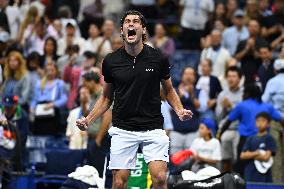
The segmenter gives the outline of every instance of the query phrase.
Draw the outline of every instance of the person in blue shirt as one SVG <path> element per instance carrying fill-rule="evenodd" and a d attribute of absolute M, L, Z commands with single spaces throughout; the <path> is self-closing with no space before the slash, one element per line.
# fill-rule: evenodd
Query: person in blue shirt
<path fill-rule="evenodd" d="M 57 135 L 62 130 L 60 120 L 60 112 L 66 106 L 67 102 L 67 96 L 64 85 L 64 81 L 58 78 L 57 77 L 59 72 L 56 65 L 52 63 L 45 64 L 45 69 L 46 75 L 41 80 L 36 82 L 34 89 L 34 94 L 30 104 L 30 114 L 35 116 L 33 126 L 31 130 L 33 134 L 38 135 Z M 39 106 L 43 106 L 43 110 L 41 112 Z M 48 112 L 52 112 L 49 115 Z"/>
<path fill-rule="evenodd" d="M 249 160 L 245 168 L 244 177 L 246 181 L 253 182 L 272 182 L 271 167 L 273 163 L 272 156 L 274 156 L 276 152 L 276 144 L 274 139 L 268 132 L 269 125 L 271 119 L 269 114 L 265 112 L 260 112 L 262 113 L 257 114 L 255 123 L 258 130 L 257 135 L 252 136 L 247 139 L 242 150 L 240 157 L 243 160 Z"/>
<path fill-rule="evenodd" d="M 236 105 L 236 106 L 230 113 L 227 119 L 219 131 L 218 130 L 217 138 L 220 138 L 223 133 L 227 130 L 231 122 L 238 120 L 239 122 L 238 127 L 238 131 L 240 135 L 240 139 L 237 151 L 238 151 L 238 159 L 235 165 L 235 170 L 242 175 L 244 170 L 245 162 L 241 162 L 239 159 L 239 156 L 246 141 L 247 137 L 253 136 L 257 134 L 257 129 L 255 125 L 255 119 L 257 114 L 261 112 L 265 112 L 269 114 L 273 120 L 280 122 L 284 125 L 284 121 L 280 114 L 272 105 L 267 103 L 261 102 L 261 90 L 257 85 L 253 84 L 249 84 L 245 86 L 243 96 L 243 101 Z"/>

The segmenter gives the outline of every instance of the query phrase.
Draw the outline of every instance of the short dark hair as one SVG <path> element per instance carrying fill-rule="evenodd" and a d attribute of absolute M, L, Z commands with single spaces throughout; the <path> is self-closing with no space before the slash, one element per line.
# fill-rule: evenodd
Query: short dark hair
<path fill-rule="evenodd" d="M 91 51 L 85 51 L 83 54 L 83 56 L 89 59 L 91 58 L 95 58 L 96 59 L 97 58 L 97 54 Z"/>
<path fill-rule="evenodd" d="M 260 49 L 265 48 L 269 50 L 270 52 L 272 50 L 269 44 L 270 43 L 264 42 L 260 42 L 262 43 L 258 46 L 257 50 L 260 51 Z"/>
<path fill-rule="evenodd" d="M 227 68 L 225 74 L 226 78 L 229 72 L 236 72 L 238 75 L 240 79 L 242 76 L 241 70 L 236 66 L 231 66 Z"/>
<path fill-rule="evenodd" d="M 244 90 L 244 95 L 243 93 L 244 100 L 249 99 L 247 98 L 252 98 L 260 102 L 261 102 L 261 91 L 260 87 L 253 83 L 248 83 L 250 84 L 245 85 Z"/>
<path fill-rule="evenodd" d="M 264 112 L 261 112 L 256 115 L 256 119 L 261 117 L 262 118 L 266 119 L 269 123 L 271 121 L 271 117 L 268 113 Z"/>
<path fill-rule="evenodd" d="M 31 52 L 29 55 L 28 53 L 27 60 L 27 66 L 28 70 L 32 70 L 31 66 L 30 65 L 31 62 L 36 62 L 40 67 L 41 65 L 40 66 L 41 62 L 41 58 L 39 53 L 35 51 Z"/>
<path fill-rule="evenodd" d="M 133 10 L 130 10 L 126 11 L 124 15 L 122 17 L 120 21 L 120 23 L 121 27 L 122 27 L 126 17 L 129 15 L 138 15 L 139 17 L 143 28 L 147 26 L 147 22 L 145 18 L 142 13 L 138 12 L 140 11 Z"/>
<path fill-rule="evenodd" d="M 98 73 L 96 73 L 92 71 L 90 72 L 85 73 L 82 77 L 87 81 L 96 81 L 94 82 L 98 84 L 99 82 L 100 84 L 100 75 L 99 77 Z"/>
<path fill-rule="evenodd" d="M 141 22 L 142 27 L 145 28 L 147 27 L 147 22 L 145 18 L 142 13 L 138 12 L 140 11 L 133 10 L 129 10 L 127 11 L 126 11 L 124 15 L 122 17 L 120 21 L 120 25 L 121 29 L 123 26 L 123 22 L 124 24 L 125 18 L 129 15 L 138 15 Z M 146 39 L 146 34 L 142 34 L 142 41 L 145 41 Z"/>

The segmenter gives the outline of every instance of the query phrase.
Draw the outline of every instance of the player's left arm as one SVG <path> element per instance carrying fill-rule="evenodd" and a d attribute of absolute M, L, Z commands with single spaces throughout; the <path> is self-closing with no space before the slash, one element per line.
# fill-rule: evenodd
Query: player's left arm
<path fill-rule="evenodd" d="M 188 110 L 184 109 L 179 97 L 176 92 L 172 85 L 171 78 L 167 78 L 169 79 L 163 80 L 161 81 L 166 98 L 169 103 L 173 109 L 179 117 L 180 120 L 184 121 L 192 118 L 193 114 L 191 110 Z"/>

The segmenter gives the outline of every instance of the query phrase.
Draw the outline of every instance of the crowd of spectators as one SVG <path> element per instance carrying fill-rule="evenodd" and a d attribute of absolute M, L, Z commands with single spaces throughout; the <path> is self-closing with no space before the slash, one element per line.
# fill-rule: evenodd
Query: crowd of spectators
<path fill-rule="evenodd" d="M 200 52 L 200 61 L 196 67 L 184 67 L 179 79 L 173 82 L 185 108 L 191 109 L 194 114 L 193 119 L 182 123 L 165 101 L 162 94 L 162 112 L 165 118 L 165 128 L 171 140 L 170 150 L 171 154 L 184 149 L 195 149 L 206 144 L 207 136 L 216 137 L 220 140 L 220 157 L 212 160 L 221 171 L 235 170 L 242 175 L 247 163 L 244 159 L 254 159 L 255 156 L 249 158 L 240 156 L 251 149 L 246 141 L 258 134 L 255 119 L 262 116 L 267 120 L 274 119 L 268 125 L 276 147 L 271 150 L 261 143 L 254 150 L 267 150 L 274 159 L 272 168 L 272 182 L 284 183 L 284 137 L 283 133 L 284 103 L 284 0 L 134 0 L 58 0 L 54 1 L 48 0 L 0 0 L 0 82 L 2 102 L 1 113 L 9 122 L 3 122 L 0 137 L 12 141 L 17 136 L 6 132 L 8 125 L 14 125 L 20 133 L 22 150 L 25 154 L 25 142 L 29 136 L 68 136 L 70 149 L 88 149 L 89 163 L 98 167 L 103 159 L 96 159 L 92 150 L 108 145 L 106 134 L 111 122 L 111 110 L 107 111 L 101 118 L 94 122 L 88 131 L 79 131 L 74 124 L 76 119 L 89 113 L 100 95 L 104 81 L 101 69 L 102 60 L 109 53 L 121 47 L 123 43 L 120 33 L 120 17 L 125 10 L 134 9 L 143 13 L 148 21 L 147 45 L 157 48 L 167 57 L 172 60 L 178 50 L 186 50 L 189 57 L 191 52 Z M 10 146 L 0 142 L 0 175 L 7 163 L 4 157 L 14 156 Z M 27 160 L 23 156 L 21 161 L 11 160 L 18 163 L 14 169 L 22 169 Z M 206 130 L 202 140 L 194 140 Z M 195 158 L 199 161 L 205 160 L 200 154 Z M 250 181 L 259 181 L 252 176 Z M 214 149 L 218 142 L 214 140 Z"/>

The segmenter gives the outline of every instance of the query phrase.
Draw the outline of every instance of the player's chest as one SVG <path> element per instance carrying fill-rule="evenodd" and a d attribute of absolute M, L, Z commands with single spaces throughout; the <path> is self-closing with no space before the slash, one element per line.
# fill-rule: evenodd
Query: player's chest
<path fill-rule="evenodd" d="M 146 59 L 140 58 L 131 58 L 133 59 L 129 59 L 118 62 L 116 64 L 112 69 L 112 75 L 116 82 L 130 82 L 135 80 L 142 81 L 150 81 L 159 78 L 160 70 L 160 65 L 158 61 L 153 59 L 152 60 L 148 58 Z"/>

